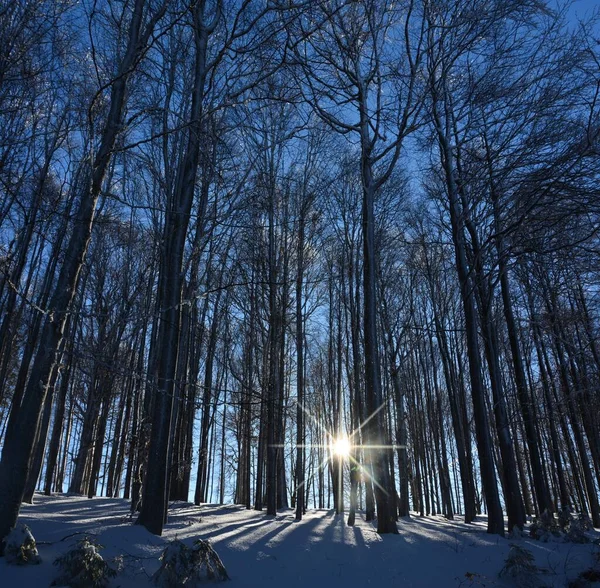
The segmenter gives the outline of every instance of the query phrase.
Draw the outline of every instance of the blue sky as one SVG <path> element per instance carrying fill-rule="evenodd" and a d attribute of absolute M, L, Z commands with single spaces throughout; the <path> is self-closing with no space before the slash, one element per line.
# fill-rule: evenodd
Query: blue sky
<path fill-rule="evenodd" d="M 600 9 L 600 0 L 574 0 L 573 5 L 571 8 L 571 13 L 575 18 L 579 16 L 580 17 L 588 15 L 589 16 L 595 8 Z"/>

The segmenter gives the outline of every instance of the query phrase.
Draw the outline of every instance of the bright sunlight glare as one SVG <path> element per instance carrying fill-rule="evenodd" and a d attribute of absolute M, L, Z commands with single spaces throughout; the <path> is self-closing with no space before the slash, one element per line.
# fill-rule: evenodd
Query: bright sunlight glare
<path fill-rule="evenodd" d="M 332 445 L 333 453 L 337 456 L 342 458 L 346 458 L 350 456 L 351 445 L 349 439 L 346 437 L 342 437 L 335 440 Z"/>

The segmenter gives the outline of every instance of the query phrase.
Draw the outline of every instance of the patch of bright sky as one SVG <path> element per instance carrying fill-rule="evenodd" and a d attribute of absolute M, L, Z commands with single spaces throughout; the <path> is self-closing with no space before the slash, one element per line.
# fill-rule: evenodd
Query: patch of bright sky
<path fill-rule="evenodd" d="M 568 13 L 569 21 L 570 19 L 575 25 L 579 20 L 591 17 L 594 11 L 600 11 L 600 0 L 573 0 L 572 4 L 569 6 Z M 551 4 L 559 5 L 563 4 L 562 0 L 558 1 L 556 0 L 552 0 Z"/>

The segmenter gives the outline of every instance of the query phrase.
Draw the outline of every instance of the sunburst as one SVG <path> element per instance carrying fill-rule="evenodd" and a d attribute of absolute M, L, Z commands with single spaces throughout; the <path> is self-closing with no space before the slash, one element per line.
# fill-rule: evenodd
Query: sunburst
<path fill-rule="evenodd" d="M 314 415 L 304 406 L 299 404 L 301 409 L 307 417 L 320 426 L 324 431 L 327 440 L 327 444 L 296 444 L 295 448 L 316 449 L 321 448 L 327 450 L 326 458 L 318 465 L 317 470 L 326 467 L 331 458 L 336 458 L 342 461 L 347 460 L 352 464 L 360 469 L 361 473 L 365 476 L 384 493 L 388 496 L 388 490 L 383 487 L 366 468 L 362 466 L 355 456 L 361 450 L 367 455 L 375 451 L 395 450 L 407 447 L 395 444 L 376 444 L 356 442 L 360 433 L 371 420 L 386 406 L 384 402 L 356 428 L 348 435 L 330 432 L 323 421 Z M 300 489 L 306 484 L 306 480 L 297 488 Z M 284 448 L 283 444 L 277 444 L 277 448 Z"/>
<path fill-rule="evenodd" d="M 331 447 L 331 450 L 334 455 L 342 459 L 351 457 L 352 446 L 349 439 L 345 436 L 341 436 L 334 440 Z"/>

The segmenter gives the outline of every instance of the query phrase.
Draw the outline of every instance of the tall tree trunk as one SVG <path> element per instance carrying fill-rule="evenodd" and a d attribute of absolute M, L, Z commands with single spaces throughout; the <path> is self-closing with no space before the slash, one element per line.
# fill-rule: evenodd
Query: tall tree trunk
<path fill-rule="evenodd" d="M 304 253 L 305 223 L 304 206 L 302 205 L 299 222 L 297 271 L 296 282 L 296 348 L 297 364 L 296 368 L 297 404 L 296 416 L 297 420 L 296 441 L 296 510 L 295 517 L 297 521 L 301 521 L 305 508 L 304 502 L 305 484 L 304 457 L 305 432 L 304 417 L 304 341 L 303 293 Z"/>
<path fill-rule="evenodd" d="M 369 417 L 365 427 L 367 446 L 376 446 L 367 450 L 373 468 L 375 501 L 377 505 L 377 533 L 397 533 L 396 516 L 393 500 L 395 489 L 391 488 L 387 458 L 387 452 L 381 448 L 386 442 L 381 411 L 383 404 L 381 385 L 379 350 L 377 334 L 376 294 L 375 237 L 374 202 L 374 185 L 371 156 L 367 148 L 367 141 L 362 140 L 361 168 L 363 193 L 362 214 L 363 242 L 364 336 L 366 411 Z M 362 125 L 366 134 L 367 122 L 363 115 Z"/>
<path fill-rule="evenodd" d="M 400 381 L 400 373 L 398 365 L 392 368 L 392 381 L 396 398 L 397 424 L 397 435 L 400 489 L 398 513 L 400 517 L 406 517 L 410 516 L 409 505 L 409 490 L 408 443 L 406 421 L 405 394 Z"/>
<path fill-rule="evenodd" d="M 460 284 L 461 298 L 465 320 L 468 357 L 476 434 L 482 480 L 488 514 L 488 533 L 504 535 L 504 520 L 498 492 L 497 481 L 493 466 L 493 458 L 490 432 L 486 409 L 485 392 L 482 379 L 475 303 L 473 295 L 473 286 L 468 267 L 464 239 L 464 223 L 455 182 L 452 152 L 440 118 L 435 114 L 438 139 L 442 156 L 450 208 L 450 215 L 457 270 Z"/>
<path fill-rule="evenodd" d="M 550 501 L 548 486 L 542 471 L 539 442 L 533 418 L 533 409 L 527 384 L 515 318 L 512 304 L 507 263 L 507 254 L 503 239 L 497 190 L 494 179 L 489 148 L 486 139 L 486 150 L 493 208 L 496 237 L 495 241 L 497 253 L 504 315 L 506 323 L 513 365 L 517 395 L 524 423 L 527 444 L 530 456 L 538 513 L 542 513 L 552 508 Z"/>
<path fill-rule="evenodd" d="M 175 382 L 180 334 L 181 302 L 183 279 L 183 259 L 188 226 L 193 200 L 199 159 L 203 121 L 203 102 L 207 69 L 207 52 L 208 38 L 215 28 L 220 15 L 220 9 L 216 10 L 210 23 L 204 23 L 205 2 L 198 2 L 192 6 L 192 13 L 195 49 L 195 66 L 190 117 L 191 124 L 187 131 L 187 142 L 185 151 L 178 168 L 176 183 L 165 221 L 164 240 L 159 278 L 158 306 L 160 324 L 158 338 L 162 352 L 158 358 L 156 369 L 157 393 L 154 400 L 147 475 L 143 489 L 142 508 L 137 522 L 154 534 L 161 535 L 167 518 L 168 480 L 171 449 L 170 445 Z"/>
<path fill-rule="evenodd" d="M 60 446 L 61 433 L 63 430 L 67 393 L 71 382 L 70 378 L 73 367 L 73 359 L 68 362 L 66 369 L 61 373 L 61 382 L 58 395 L 56 401 L 56 405 L 52 430 L 46 462 L 46 467 L 44 489 L 45 495 L 49 496 L 52 492 L 52 485 L 55 473 Z"/>

